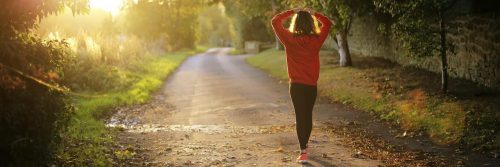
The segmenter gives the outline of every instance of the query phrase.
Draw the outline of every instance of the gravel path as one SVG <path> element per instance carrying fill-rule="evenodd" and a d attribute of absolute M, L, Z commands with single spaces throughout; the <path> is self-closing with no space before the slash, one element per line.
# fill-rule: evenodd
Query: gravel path
<path fill-rule="evenodd" d="M 120 109 L 109 121 L 108 126 L 121 127 L 117 139 L 120 144 L 119 151 L 127 150 L 134 153 L 134 157 L 119 163 L 128 166 L 301 166 L 294 161 L 298 154 L 298 143 L 295 132 L 294 115 L 288 92 L 288 85 L 270 77 L 265 73 L 246 64 L 244 59 L 248 56 L 232 56 L 226 55 L 230 48 L 215 48 L 205 53 L 189 57 L 166 82 L 162 90 L 158 92 L 148 104 Z M 304 166 L 373 166 L 398 165 L 449 166 L 449 159 L 428 153 L 438 149 L 427 141 L 419 139 L 397 138 L 393 136 L 401 133 L 380 122 L 363 112 L 357 111 L 343 105 L 331 103 L 321 98 L 317 101 L 314 111 L 314 126 L 311 138 L 310 163 Z M 461 166 L 456 159 L 453 165 Z"/>

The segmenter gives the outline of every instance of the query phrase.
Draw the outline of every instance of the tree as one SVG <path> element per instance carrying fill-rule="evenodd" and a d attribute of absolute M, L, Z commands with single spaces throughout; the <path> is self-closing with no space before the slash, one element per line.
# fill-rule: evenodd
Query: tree
<path fill-rule="evenodd" d="M 62 11 L 66 7 L 70 7 L 74 13 L 79 13 L 88 11 L 88 0 L 74 0 L 70 1 L 62 0 L 32 0 L 28 1 L 16 0 L 2 0 L 0 3 L 0 38 L 10 38 L 16 35 L 16 32 L 25 32 L 30 29 L 33 28 L 38 20 L 50 14 L 56 14 Z"/>
<path fill-rule="evenodd" d="M 350 53 L 347 40 L 348 33 L 351 27 L 352 22 L 355 16 L 360 16 L 365 14 L 373 9 L 373 3 L 369 0 L 323 0 L 319 1 L 315 0 L 257 0 L 253 1 L 235 0 L 218 0 L 223 2 L 227 9 L 235 11 L 235 13 L 230 13 L 227 15 L 237 15 L 239 11 L 247 18 L 260 17 L 267 23 L 276 13 L 288 8 L 301 7 L 310 7 L 326 14 L 329 18 L 334 20 L 333 33 L 330 34 L 335 40 L 339 49 L 340 59 L 340 66 L 348 66 L 352 65 Z M 277 48 L 281 48 L 278 39 L 276 44 Z M 273 31 L 268 24 L 266 24 L 269 31 Z"/>
<path fill-rule="evenodd" d="M 328 17 L 333 20 L 334 24 L 332 28 L 332 32 L 330 33 L 335 42 L 336 42 L 340 58 L 339 62 L 340 66 L 351 66 L 352 62 L 351 55 L 348 42 L 348 35 L 351 28 L 352 23 L 355 17 L 362 16 L 373 10 L 373 3 L 369 0 L 308 0 L 303 2 L 305 6 L 310 7 L 323 13 Z"/>
<path fill-rule="evenodd" d="M 50 41 L 44 40 L 30 33 L 39 19 L 43 18 L 50 14 L 58 13 L 68 5 L 75 14 L 87 10 L 87 0 L 75 0 L 71 1 L 59 0 L 1 0 L 0 6 L 0 134 L 0 166 L 45 166 L 50 159 L 53 147 L 59 136 L 58 132 L 63 129 L 72 111 L 72 107 L 68 105 L 65 94 L 55 90 L 47 83 L 56 84 L 59 73 L 68 56 L 64 41 Z"/>
<path fill-rule="evenodd" d="M 448 68 L 447 57 L 448 53 L 454 54 L 455 45 L 451 41 L 447 40 L 447 35 L 451 26 L 447 21 L 452 17 L 456 16 L 452 8 L 458 0 L 430 0 L 408 1 L 384 0 L 374 0 L 375 7 L 382 12 L 386 12 L 392 16 L 394 22 L 391 26 L 391 31 L 395 39 L 401 42 L 402 46 L 408 50 L 410 55 L 418 57 L 439 55 L 441 60 L 441 70 L 442 80 L 441 87 L 443 92 L 448 92 Z"/>
<path fill-rule="evenodd" d="M 198 17 L 198 24 L 199 34 L 198 43 L 213 46 L 226 46 L 230 42 L 234 32 L 230 23 L 230 19 L 224 13 L 222 4 L 217 5 L 212 5 L 203 9 Z"/>
<path fill-rule="evenodd" d="M 36 24 L 40 19 L 45 17 L 50 14 L 56 14 L 63 11 L 64 7 L 70 7 L 74 13 L 80 13 L 88 10 L 88 0 L 76 0 L 72 1 L 58 0 L 32 0 L 28 1 L 10 0 L 0 1 L 0 47 L 0 63 L 9 66 L 14 67 L 30 74 L 35 74 L 32 68 L 50 68 L 55 66 L 54 60 L 61 55 L 50 54 L 49 50 L 37 52 L 44 55 L 28 54 L 21 54 L 19 49 L 28 46 L 25 44 L 32 45 L 41 45 L 37 49 L 47 47 L 44 49 L 52 49 L 49 47 L 57 47 L 54 40 L 52 43 L 44 43 L 44 41 L 35 36 L 29 34 L 32 29 L 36 27 Z M 0 78 L 10 78 L 11 75 L 2 71 L 0 66 Z M 41 71 L 48 70 L 49 69 L 45 69 Z M 62 41 L 56 41 L 60 43 Z"/>
<path fill-rule="evenodd" d="M 227 15 L 232 18 L 236 34 L 236 39 L 232 41 L 235 43 L 237 49 L 243 49 L 243 42 L 246 40 L 255 40 L 264 41 L 273 40 L 270 37 L 274 36 L 272 30 L 270 23 L 271 18 L 278 12 L 278 9 L 283 7 L 282 0 L 254 0 L 250 1 L 246 0 L 212 0 L 216 3 L 221 2 L 225 7 Z M 276 42 L 276 45 L 279 49 L 280 44 L 278 38 L 274 38 Z"/>
<path fill-rule="evenodd" d="M 129 3 L 127 10 L 128 12 L 126 17 L 127 21 L 126 27 L 127 31 L 149 41 L 159 41 L 164 40 L 167 42 L 168 50 L 177 50 L 183 48 L 193 48 L 196 41 L 196 28 L 198 12 L 204 3 L 203 1 L 195 0 L 141 0 Z"/>

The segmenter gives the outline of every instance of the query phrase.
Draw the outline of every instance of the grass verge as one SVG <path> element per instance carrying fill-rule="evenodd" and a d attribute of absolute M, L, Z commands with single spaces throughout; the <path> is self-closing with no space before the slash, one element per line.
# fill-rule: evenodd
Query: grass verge
<path fill-rule="evenodd" d="M 104 118 L 112 112 L 114 107 L 144 103 L 150 98 L 151 94 L 160 88 L 164 80 L 189 56 L 206 49 L 205 47 L 194 51 L 184 51 L 158 56 L 147 57 L 133 64 L 134 67 L 129 69 L 121 69 L 120 73 L 125 73 L 129 76 L 133 76 L 136 81 L 129 85 L 128 89 L 124 90 L 102 93 L 91 98 L 81 97 L 69 99 L 76 107 L 76 111 L 67 128 L 61 134 L 62 141 L 57 146 L 55 161 L 62 166 L 115 166 L 114 159 L 123 155 L 115 155 L 111 148 L 113 145 L 113 130 L 106 128 Z M 91 92 L 86 95 L 93 96 Z"/>
<path fill-rule="evenodd" d="M 241 55 L 247 53 L 245 51 L 240 49 L 233 48 L 227 53 L 230 55 Z"/>
<path fill-rule="evenodd" d="M 381 59 L 353 56 L 354 67 L 337 67 L 338 63 L 336 53 L 330 52 L 321 52 L 321 59 L 322 65 L 318 87 L 321 96 L 325 96 L 333 101 L 347 104 L 364 111 L 373 113 L 381 119 L 392 122 L 408 132 L 409 136 L 420 135 L 427 135 L 437 143 L 443 145 L 461 144 L 467 148 L 484 152 L 494 156 L 500 154 L 500 134 L 498 133 L 500 125 L 500 103 L 500 96 L 498 92 L 479 87 L 471 82 L 452 78 L 449 89 L 453 92 L 445 96 L 439 92 L 440 75 L 408 67 L 403 67 Z M 271 49 L 246 59 L 248 63 L 266 71 L 280 79 L 287 79 L 287 75 L 284 52 Z"/>

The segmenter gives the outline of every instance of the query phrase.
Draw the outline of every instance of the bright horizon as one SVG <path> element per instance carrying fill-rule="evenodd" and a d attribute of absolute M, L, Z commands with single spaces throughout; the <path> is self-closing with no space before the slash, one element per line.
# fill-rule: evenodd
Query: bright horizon
<path fill-rule="evenodd" d="M 94 9 L 101 10 L 111 13 L 113 15 L 117 15 L 120 11 L 123 6 L 124 2 L 123 0 L 90 0 L 89 5 L 91 10 L 96 10 Z"/>

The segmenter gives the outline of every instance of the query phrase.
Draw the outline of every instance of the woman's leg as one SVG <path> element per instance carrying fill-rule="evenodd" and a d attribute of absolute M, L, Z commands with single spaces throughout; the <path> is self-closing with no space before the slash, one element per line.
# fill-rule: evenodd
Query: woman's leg
<path fill-rule="evenodd" d="M 301 150 L 306 149 L 307 145 L 312 129 L 312 112 L 316 98 L 317 90 L 315 86 L 311 86 L 299 84 L 291 83 L 290 88 L 290 93 L 296 117 L 296 128 L 297 134 L 299 141 Z"/>

